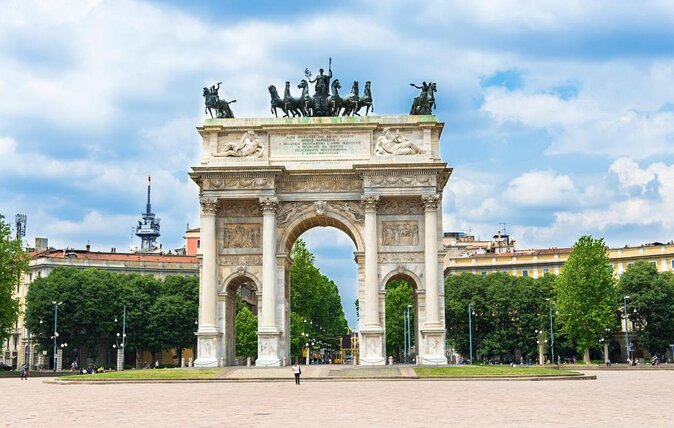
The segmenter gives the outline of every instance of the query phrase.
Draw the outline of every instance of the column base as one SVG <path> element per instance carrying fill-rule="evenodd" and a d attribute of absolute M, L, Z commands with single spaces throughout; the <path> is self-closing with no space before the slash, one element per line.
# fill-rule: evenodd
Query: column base
<path fill-rule="evenodd" d="M 383 330 L 378 326 L 374 328 L 361 329 L 360 336 L 361 342 L 359 355 L 360 353 L 359 364 L 362 365 L 386 365 L 386 358 L 383 354 Z"/>
<path fill-rule="evenodd" d="M 218 367 L 219 348 L 218 343 L 221 339 L 222 333 L 207 331 L 201 331 L 194 333 L 198 336 L 197 354 L 197 358 L 194 362 L 194 367 L 201 368 L 209 368 Z"/>
<path fill-rule="evenodd" d="M 279 355 L 280 345 L 280 332 L 276 331 L 258 331 L 258 357 L 255 363 L 255 367 L 279 367 L 283 365 L 282 357 Z"/>
<path fill-rule="evenodd" d="M 438 328 L 427 325 L 421 331 L 422 341 L 419 354 L 417 357 L 417 364 L 422 365 L 444 365 L 448 363 L 445 353 L 445 343 L 444 338 L 445 332 L 442 327 Z"/>

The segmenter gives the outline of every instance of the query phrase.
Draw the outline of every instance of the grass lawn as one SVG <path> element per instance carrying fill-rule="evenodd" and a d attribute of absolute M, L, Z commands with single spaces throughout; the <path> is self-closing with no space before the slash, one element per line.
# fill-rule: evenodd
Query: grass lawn
<path fill-rule="evenodd" d="M 413 368 L 418 377 L 509 377 L 532 376 L 561 376 L 578 374 L 578 372 L 556 369 L 539 367 L 484 366 L 474 365 L 476 366 L 434 367 L 425 367 Z"/>
<path fill-rule="evenodd" d="M 160 369 L 138 370 L 126 370 L 118 372 L 114 371 L 88 375 L 74 375 L 62 376 L 61 379 L 66 380 L 80 380 L 84 381 L 97 380 L 143 380 L 160 379 L 164 380 L 177 379 L 207 379 L 216 377 L 223 369 L 192 369 Z"/>

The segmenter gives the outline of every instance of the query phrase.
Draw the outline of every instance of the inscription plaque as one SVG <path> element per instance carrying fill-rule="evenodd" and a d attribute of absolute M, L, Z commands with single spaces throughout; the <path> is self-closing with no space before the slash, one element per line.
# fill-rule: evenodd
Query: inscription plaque
<path fill-rule="evenodd" d="M 328 157 L 343 156 L 347 157 L 360 156 L 369 156 L 370 150 L 370 138 L 369 133 L 332 131 L 328 130 L 323 130 L 319 132 L 314 132 L 270 135 L 273 156 L 290 157 Z"/>

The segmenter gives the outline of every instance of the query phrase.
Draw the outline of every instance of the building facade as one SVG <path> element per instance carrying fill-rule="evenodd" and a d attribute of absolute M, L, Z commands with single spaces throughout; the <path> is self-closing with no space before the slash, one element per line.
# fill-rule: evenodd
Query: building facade
<path fill-rule="evenodd" d="M 447 252 L 444 259 L 444 277 L 465 273 L 484 275 L 500 272 L 516 276 L 538 278 L 548 274 L 559 274 L 572 251 L 572 248 L 559 248 L 516 250 L 513 241 L 506 251 L 498 251 L 504 247 L 501 233 L 494 236 L 494 241 L 477 241 L 471 236 L 455 232 L 445 233 L 444 247 Z M 642 261 L 653 264 L 659 272 L 674 271 L 674 242 L 663 243 L 656 242 L 637 246 L 626 246 L 622 248 L 607 248 L 610 265 L 616 277 L 622 275 L 631 264 Z M 622 331 L 617 333 L 611 342 L 613 348 L 621 350 L 614 354 L 613 361 L 626 359 L 624 336 L 626 327 L 631 337 L 634 355 L 638 358 L 648 357 L 648 350 L 638 348 L 638 331 L 632 321 L 626 324 L 623 319 L 621 326 Z M 667 360 L 673 360 L 672 351 L 668 351 Z"/>
<path fill-rule="evenodd" d="M 199 262 L 196 256 L 184 256 L 150 253 L 118 253 L 114 248 L 107 252 L 91 251 L 89 245 L 83 250 L 66 248 L 62 249 L 49 248 L 47 239 L 41 238 L 36 238 L 36 248 L 29 249 L 30 255 L 29 268 L 17 287 L 16 296 L 19 300 L 21 311 L 14 330 L 8 339 L 3 341 L 0 356 L 0 361 L 19 368 L 24 362 L 35 368 L 37 363 L 39 367 L 46 367 L 48 360 L 44 354 L 38 352 L 36 344 L 31 341 L 30 332 L 25 328 L 24 317 L 26 296 L 32 282 L 41 277 L 47 277 L 56 267 L 72 267 L 80 269 L 94 268 L 121 273 L 133 273 L 152 276 L 160 280 L 171 275 L 199 275 Z M 170 355 L 163 355 L 161 363 L 172 363 Z M 188 352 L 185 356 L 188 358 L 192 355 Z"/>

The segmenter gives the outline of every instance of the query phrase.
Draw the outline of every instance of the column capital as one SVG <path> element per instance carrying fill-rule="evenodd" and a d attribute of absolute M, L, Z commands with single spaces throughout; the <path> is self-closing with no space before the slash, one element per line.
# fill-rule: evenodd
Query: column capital
<path fill-rule="evenodd" d="M 370 212 L 374 211 L 376 212 L 379 200 L 379 196 L 377 195 L 365 195 L 361 196 L 361 203 L 363 210 L 367 212 L 370 211 Z"/>
<path fill-rule="evenodd" d="M 436 193 L 436 194 L 421 195 L 422 205 L 425 211 L 433 210 L 437 210 L 440 200 L 440 195 Z"/>
<path fill-rule="evenodd" d="M 215 215 L 217 211 L 218 205 L 218 198 L 201 197 L 199 202 L 200 202 L 202 214 L 207 215 Z"/>
<path fill-rule="evenodd" d="M 266 213 L 270 213 L 275 214 L 279 208 L 278 197 L 261 197 L 259 201 L 260 208 L 263 214 Z"/>

